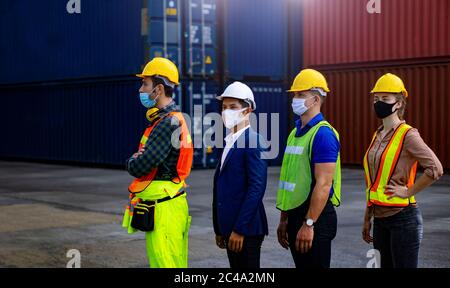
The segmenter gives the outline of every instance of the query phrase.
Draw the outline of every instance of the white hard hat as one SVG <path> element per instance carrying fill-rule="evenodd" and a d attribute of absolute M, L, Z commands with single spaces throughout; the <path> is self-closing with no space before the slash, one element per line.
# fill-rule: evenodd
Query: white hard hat
<path fill-rule="evenodd" d="M 244 101 L 250 105 L 253 110 L 257 109 L 256 108 L 256 104 L 254 98 L 254 96 L 252 90 L 248 86 L 243 83 L 237 81 L 229 85 L 222 94 L 222 95 L 216 97 L 216 99 L 221 100 L 228 97 L 231 98 L 240 99 Z"/>

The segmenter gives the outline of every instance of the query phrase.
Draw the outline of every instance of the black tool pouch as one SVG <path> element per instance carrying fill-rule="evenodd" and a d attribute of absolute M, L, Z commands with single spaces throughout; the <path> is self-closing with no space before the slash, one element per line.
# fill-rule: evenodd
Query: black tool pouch
<path fill-rule="evenodd" d="M 155 201 L 142 201 L 134 207 L 133 215 L 131 223 L 132 227 L 141 231 L 148 232 L 154 230 L 154 223 L 155 205 Z"/>

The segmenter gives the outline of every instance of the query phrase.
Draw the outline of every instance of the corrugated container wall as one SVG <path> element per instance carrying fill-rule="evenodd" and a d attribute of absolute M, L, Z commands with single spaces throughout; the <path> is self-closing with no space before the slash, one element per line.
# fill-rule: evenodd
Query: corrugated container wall
<path fill-rule="evenodd" d="M 0 36 L 2 40 L 0 47 L 0 83 L 11 83 L 45 81 L 73 78 L 101 77 L 131 74 L 140 70 L 143 58 L 143 39 L 141 35 L 141 16 L 142 0 L 109 0 L 105 6 L 104 1 L 81 1 L 81 13 L 69 14 L 66 8 L 67 1 L 39 1 L 11 0 L 1 0 L 0 5 Z"/>
<path fill-rule="evenodd" d="M 446 168 L 450 169 L 450 155 L 445 149 L 450 146 L 450 139 L 445 135 L 449 132 L 450 114 L 450 94 L 447 87 L 450 82 L 450 17 L 450 2 L 446 0 L 382 0 L 378 1 L 348 0 L 317 0 L 303 2 L 304 16 L 303 20 L 304 66 L 317 69 L 325 74 L 332 91 L 325 107 L 325 115 L 340 132 L 343 163 L 360 164 L 363 156 L 375 129 L 380 125 L 373 111 L 373 101 L 369 93 L 378 78 L 388 72 L 398 74 L 404 81 L 410 93 L 407 106 L 406 121 L 418 129 L 426 143 L 434 150 Z"/>
<path fill-rule="evenodd" d="M 419 58 L 450 55 L 450 0 L 384 0 L 376 1 L 354 0 L 315 0 L 313 1 L 302 1 L 304 6 L 304 66 L 359 62 L 382 61 L 394 59 Z M 368 2 L 380 2 L 381 13 L 369 14 Z"/>
<path fill-rule="evenodd" d="M 166 57 L 173 61 L 177 66 L 182 78 L 211 78 L 217 73 L 217 69 L 216 6 L 216 0 L 148 0 L 148 6 L 147 14 L 148 24 L 148 41 L 150 48 L 150 59 L 156 57 Z"/>
<path fill-rule="evenodd" d="M 257 122 L 252 122 L 252 128 L 258 132 L 268 143 L 270 145 L 267 152 L 270 157 L 268 161 L 269 165 L 281 165 L 282 160 L 287 140 L 288 132 L 288 122 L 287 111 L 290 111 L 290 106 L 286 90 L 283 84 L 254 82 L 249 82 L 248 85 L 253 91 L 256 104 L 256 108 L 255 112 Z"/>
<path fill-rule="evenodd" d="M 176 0 L 148 0 L 147 17 L 145 18 L 148 22 L 148 28 L 147 30 L 150 55 L 149 59 L 153 59 L 155 57 L 166 57 L 175 63 L 179 69 L 180 74 L 184 74 L 181 69 L 181 58 L 182 52 L 181 48 L 182 44 L 181 37 L 181 24 L 180 1 Z"/>
<path fill-rule="evenodd" d="M 148 122 L 145 118 L 145 110 L 140 103 L 136 92 L 141 84 L 137 79 L 115 79 L 102 81 L 73 82 L 58 84 L 36 84 L 17 87 L 0 87 L 0 95 L 2 102 L 0 109 L 0 122 L 3 135 L 0 150 L 0 157 L 50 161 L 112 165 L 124 165 L 126 159 L 136 151 L 139 140 Z M 214 148 L 210 149 L 202 144 L 205 137 L 211 137 L 207 120 L 204 116 L 208 113 L 215 112 L 220 120 L 220 104 L 215 98 L 220 92 L 215 81 L 194 80 L 185 82 L 176 91 L 175 101 L 180 104 L 181 93 L 184 99 L 183 112 L 195 117 L 191 118 L 191 134 L 196 145 L 194 167 L 216 167 L 220 150 Z M 258 121 L 252 126 L 264 137 L 268 139 L 272 152 L 277 153 L 268 163 L 272 165 L 280 165 L 287 137 L 287 118 L 284 114 L 289 104 L 282 84 L 248 83 L 254 92 L 257 105 L 256 113 Z M 271 120 L 278 120 L 279 126 L 272 127 Z M 195 104 L 200 109 L 199 113 L 194 111 Z M 24 108 L 23 103 L 28 104 Z"/>
<path fill-rule="evenodd" d="M 214 76 L 217 72 L 217 55 L 216 51 L 217 47 L 216 16 L 216 0 L 184 0 L 185 4 L 185 12 L 186 30 L 184 34 L 186 46 L 185 51 L 187 72 L 185 74 L 190 77 L 194 77 L 198 76 L 205 77 Z"/>
<path fill-rule="evenodd" d="M 280 165 L 287 136 L 287 99 L 283 82 L 287 72 L 287 40 L 288 6 L 277 0 L 226 0 L 218 17 L 217 0 L 137 0 L 81 1 L 81 11 L 67 11 L 67 1 L 48 0 L 44 6 L 39 1 L 5 0 L 0 3 L 0 31 L 3 41 L 0 47 L 0 124 L 4 140 L 0 144 L 0 157 L 50 161 L 121 165 L 134 152 L 146 124 L 145 111 L 138 99 L 139 79 L 129 76 L 141 70 L 145 61 L 156 56 L 163 56 L 171 59 L 179 66 L 182 85 L 177 88 L 175 100 L 185 112 L 192 116 L 194 104 L 203 107 L 202 117 L 210 112 L 220 112 L 219 103 L 213 98 L 225 88 L 219 86 L 235 79 L 245 79 L 254 91 L 258 107 L 255 114 L 278 113 L 279 127 L 274 135 L 269 122 L 266 135 L 279 151 L 278 156 L 268 162 Z M 218 150 L 201 147 L 196 150 L 195 167 L 213 167 L 217 164 Z M 193 135 L 209 133 L 202 123 L 194 122 L 191 126 Z M 226 26 L 221 26 L 220 35 L 227 35 L 218 39 L 216 23 L 225 14 Z M 218 56 L 224 54 L 229 74 L 217 71 L 225 64 Z M 224 51 L 217 52 L 219 42 Z"/>
<path fill-rule="evenodd" d="M 282 80 L 285 78 L 287 69 L 286 65 L 287 47 L 287 11 L 286 1 L 272 0 L 226 0 L 226 13 L 225 22 L 226 32 L 225 39 L 226 53 L 225 57 L 226 61 L 226 69 L 225 74 L 232 79 L 253 79 L 263 77 L 272 80 Z"/>
<path fill-rule="evenodd" d="M 215 168 L 217 164 L 219 150 L 208 145 L 212 143 L 205 143 L 204 138 L 209 139 L 211 136 L 208 131 L 210 127 L 207 114 L 212 113 L 220 113 L 220 109 L 218 101 L 215 98 L 219 93 L 217 84 L 213 81 L 197 80 L 193 80 L 189 81 L 184 81 L 183 85 L 184 99 L 184 107 L 183 112 L 188 114 L 190 118 L 189 122 L 191 130 L 191 135 L 194 145 L 194 156 L 193 165 L 197 168 Z"/>
<path fill-rule="evenodd" d="M 222 121 L 220 115 L 221 111 L 220 102 L 215 97 L 221 93 L 214 81 L 207 81 L 196 80 L 192 81 L 187 81 L 183 84 L 184 102 L 185 106 L 183 111 L 191 116 L 191 132 L 194 143 L 194 167 L 205 167 L 214 168 L 219 160 L 220 150 L 215 147 L 209 147 L 208 142 L 209 139 L 221 142 L 226 135 L 226 131 L 221 135 L 214 133 L 210 128 L 217 124 L 214 120 Z M 249 82 L 248 84 L 253 91 L 257 105 L 257 108 L 254 115 L 256 122 L 252 122 L 252 127 L 265 138 L 270 146 L 269 150 L 271 158 L 268 161 L 269 165 L 280 165 L 282 160 L 282 156 L 287 138 L 288 130 L 286 111 L 289 105 L 283 84 Z M 208 113 L 216 113 L 214 116 Z"/>
<path fill-rule="evenodd" d="M 369 92 L 379 77 L 388 72 L 395 73 L 403 79 L 409 92 L 405 121 L 418 129 L 423 139 L 438 156 L 445 168 L 450 169 L 450 154 L 447 149 L 450 145 L 450 138 L 448 134 L 450 130 L 450 93 L 448 87 L 450 80 L 450 58 L 432 63 L 392 63 L 381 66 L 371 66 L 322 68 L 332 91 L 324 111 L 327 118 L 336 128 L 340 132 L 342 157 L 344 163 L 360 164 L 374 132 L 381 124 L 377 119 L 373 110 L 373 99 Z"/>
<path fill-rule="evenodd" d="M 0 88 L 0 96 L 2 103 L 0 107 L 0 119 L 2 135 L 2 142 L 0 146 L 0 153 L 1 157 L 53 161 L 63 161 L 81 163 L 106 164 L 124 165 L 126 159 L 137 150 L 137 145 L 147 123 L 145 116 L 145 110 L 140 103 L 137 94 L 140 84 L 138 80 L 123 80 L 117 79 L 113 81 L 91 82 L 82 82 L 52 85 L 43 85 L 39 84 L 26 86 L 7 88 Z"/>
<path fill-rule="evenodd" d="M 191 116 L 191 133 L 194 143 L 194 167 L 205 167 L 214 168 L 219 160 L 220 150 L 215 147 L 209 147 L 208 140 L 223 142 L 223 137 L 227 136 L 225 130 L 221 136 L 210 129 L 216 125 L 222 125 L 220 101 L 216 100 L 216 96 L 223 92 L 218 90 L 218 86 L 212 81 L 207 81 L 195 80 L 193 81 L 187 81 L 183 84 L 184 102 L 185 106 L 183 111 Z M 266 139 L 269 145 L 270 158 L 268 161 L 269 165 L 280 165 L 287 138 L 288 130 L 286 112 L 289 107 L 287 96 L 283 84 L 267 83 L 249 82 L 248 84 L 253 91 L 257 107 L 253 118 L 252 127 Z M 208 113 L 216 113 L 214 116 Z M 218 124 L 214 121 L 221 121 Z"/>

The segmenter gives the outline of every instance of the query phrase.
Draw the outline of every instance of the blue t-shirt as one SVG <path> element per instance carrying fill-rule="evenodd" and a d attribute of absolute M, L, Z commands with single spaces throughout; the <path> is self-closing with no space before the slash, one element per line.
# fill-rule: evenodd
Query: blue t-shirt
<path fill-rule="evenodd" d="M 334 163 L 337 161 L 340 148 L 340 144 L 337 138 L 332 129 L 326 126 L 324 126 L 319 128 L 312 144 L 311 163 L 311 171 L 313 179 L 313 183 L 311 189 L 311 193 L 315 185 L 314 174 L 314 168 L 316 163 Z M 297 129 L 295 137 L 300 137 L 304 135 L 312 128 L 320 122 L 325 120 L 321 112 L 307 123 L 302 129 L 301 126 L 302 126 L 301 119 L 298 119 L 295 123 Z M 330 197 L 333 193 L 333 186 L 330 191 Z"/>

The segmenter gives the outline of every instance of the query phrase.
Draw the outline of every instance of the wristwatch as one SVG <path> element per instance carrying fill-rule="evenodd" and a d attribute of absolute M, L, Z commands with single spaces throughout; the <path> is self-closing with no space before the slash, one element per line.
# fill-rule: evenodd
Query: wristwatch
<path fill-rule="evenodd" d="M 310 226 L 310 228 L 314 226 L 314 222 L 313 219 L 305 219 L 305 223 L 309 228 Z"/>

